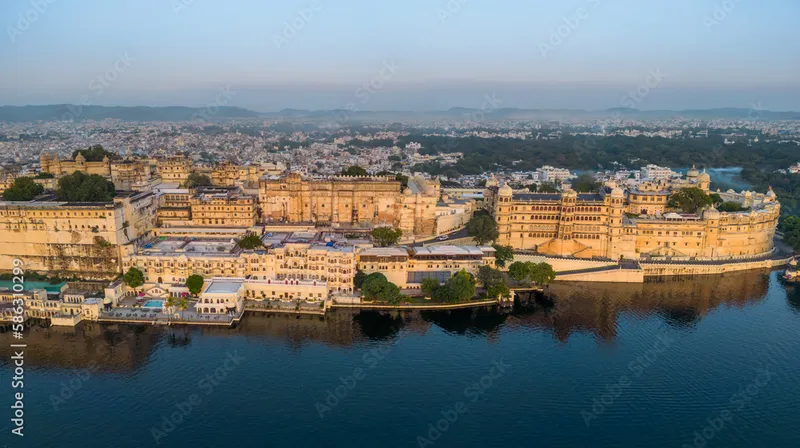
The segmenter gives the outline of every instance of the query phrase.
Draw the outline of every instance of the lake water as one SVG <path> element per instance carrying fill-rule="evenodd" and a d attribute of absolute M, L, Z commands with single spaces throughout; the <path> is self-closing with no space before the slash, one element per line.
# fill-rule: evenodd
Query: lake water
<path fill-rule="evenodd" d="M 238 328 L 176 328 L 83 324 L 75 329 L 32 327 L 25 333 L 25 439 L 10 436 L 11 362 L 10 333 L 0 334 L 0 403 L 3 409 L 1 445 L 39 447 L 341 447 L 610 447 L 753 446 L 794 447 L 800 445 L 797 414 L 800 403 L 800 290 L 778 283 L 776 272 L 748 272 L 716 277 L 648 283 L 642 285 L 556 284 L 549 293 L 551 300 L 526 300 L 509 312 L 481 309 L 446 312 L 334 312 L 323 318 L 249 314 Z"/>

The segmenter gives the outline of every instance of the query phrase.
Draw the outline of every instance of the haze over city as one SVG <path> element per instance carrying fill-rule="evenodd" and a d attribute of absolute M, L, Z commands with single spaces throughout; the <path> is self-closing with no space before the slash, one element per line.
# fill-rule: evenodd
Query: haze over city
<path fill-rule="evenodd" d="M 322 0 L 265 1 L 149 0 L 124 2 L 84 1 L 80 2 L 13 0 L 0 5 L 7 36 L 0 43 L 0 55 L 9 65 L 0 75 L 0 104 L 9 105 L 76 103 L 88 93 L 93 105 L 203 106 L 225 85 L 238 93 L 226 104 L 266 112 L 284 109 L 340 109 L 354 100 L 355 90 L 372 82 L 374 87 L 361 110 L 440 110 L 455 107 L 481 107 L 484 95 L 496 94 L 504 107 L 594 109 L 618 107 L 624 94 L 649 83 L 649 94 L 634 105 L 640 109 L 678 109 L 758 106 L 770 110 L 800 110 L 800 40 L 796 39 L 796 19 L 800 14 L 800 3 L 789 0 L 743 1 L 695 0 L 649 1 L 622 0 L 518 1 L 459 0 L 383 2 L 360 0 L 333 2 Z"/>

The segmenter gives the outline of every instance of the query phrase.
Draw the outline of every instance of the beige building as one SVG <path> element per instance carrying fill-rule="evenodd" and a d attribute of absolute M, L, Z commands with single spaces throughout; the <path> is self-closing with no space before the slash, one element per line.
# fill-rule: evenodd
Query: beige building
<path fill-rule="evenodd" d="M 38 200 L 26 202 L 0 202 L 0 271 L 11 271 L 13 259 L 21 259 L 26 271 L 76 275 L 85 278 L 109 278 L 121 273 L 121 248 L 136 241 L 151 230 L 156 222 L 157 201 L 153 193 L 141 193 L 120 195 L 108 203 L 71 203 L 48 200 Z"/>
<path fill-rule="evenodd" d="M 137 185 L 145 184 L 151 181 L 154 176 L 149 162 L 143 159 L 135 159 L 129 155 L 123 160 L 112 160 L 106 157 L 101 161 L 91 162 L 86 160 L 84 156 L 79 153 L 74 160 L 62 160 L 56 155 L 43 152 L 40 156 L 40 164 L 42 172 L 53 174 L 56 178 L 79 171 L 88 174 L 95 174 L 100 175 L 112 181 L 118 190 L 131 190 Z"/>
<path fill-rule="evenodd" d="M 429 183 L 421 179 L 411 179 L 407 188 L 401 190 L 401 183 L 388 177 L 361 177 L 341 176 L 324 179 L 306 179 L 294 173 L 282 178 L 263 177 L 260 182 L 259 201 L 265 222 L 274 222 L 327 224 L 362 226 L 389 225 L 401 229 L 406 236 L 427 236 L 436 234 L 436 206 L 440 196 L 438 182 Z"/>
<path fill-rule="evenodd" d="M 146 245 L 128 254 L 123 261 L 124 268 L 136 267 L 142 271 L 148 284 L 183 284 L 189 276 L 196 274 L 205 278 L 222 277 L 246 278 L 250 280 L 264 280 L 264 285 L 277 284 L 282 282 L 301 281 L 319 282 L 320 286 L 324 285 L 329 293 L 350 294 L 353 290 L 353 278 L 355 274 L 356 256 L 353 246 L 336 247 L 314 242 L 287 241 L 258 251 L 244 251 L 237 248 L 230 240 L 208 239 L 156 241 Z"/>
<path fill-rule="evenodd" d="M 193 171 L 193 164 L 191 158 L 184 155 L 177 155 L 159 159 L 156 161 L 157 173 L 161 178 L 163 182 L 182 184 L 187 180 L 189 176 Z"/>
<path fill-rule="evenodd" d="M 401 288 L 419 288 L 423 278 L 435 278 L 442 283 L 459 271 L 463 270 L 476 275 L 480 266 L 487 265 L 495 268 L 495 249 L 491 247 L 463 246 L 442 246 L 415 247 L 410 249 L 395 247 L 362 249 L 358 254 L 358 268 L 367 274 L 378 272 L 384 274 L 388 280 Z"/>
<path fill-rule="evenodd" d="M 710 260 L 754 256 L 770 253 L 773 249 L 773 238 L 781 208 L 771 189 L 767 194 L 719 192 L 724 201 L 738 202 L 751 210 L 734 213 L 723 213 L 711 208 L 696 215 L 671 212 L 667 205 L 669 195 L 678 189 L 695 186 L 708 191 L 708 174 L 691 170 L 687 178 L 668 185 L 646 183 L 626 192 L 610 180 L 598 193 L 577 193 L 569 189 L 559 194 L 537 193 L 515 193 L 507 186 L 499 187 L 496 182 L 488 184 L 486 192 L 486 206 L 497 222 L 500 236 L 496 242 L 519 249 L 533 250 L 544 255 L 585 258 L 630 259 L 665 257 L 704 259 Z"/>
<path fill-rule="evenodd" d="M 256 197 L 240 193 L 236 189 L 224 188 L 203 187 L 195 189 L 173 188 L 158 189 L 159 199 L 158 222 L 160 226 L 171 227 L 175 226 L 228 228 L 239 227 L 251 227 L 255 225 L 257 220 L 257 210 Z"/>

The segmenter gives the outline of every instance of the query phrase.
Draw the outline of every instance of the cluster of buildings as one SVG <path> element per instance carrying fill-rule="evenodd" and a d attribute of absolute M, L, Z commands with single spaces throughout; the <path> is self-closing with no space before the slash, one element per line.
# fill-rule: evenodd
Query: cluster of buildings
<path fill-rule="evenodd" d="M 57 201 L 50 192 L 27 202 L 0 202 L 0 271 L 11 271 L 15 259 L 21 259 L 27 271 L 108 281 L 135 267 L 144 274 L 143 294 L 161 299 L 188 295 L 187 278 L 200 274 L 207 282 L 194 307 L 197 313 L 213 315 L 241 312 L 246 299 L 322 302 L 332 297 L 354 298 L 356 272 L 381 273 L 402 289 L 417 289 L 426 277 L 443 281 L 462 269 L 475 274 L 482 265 L 495 266 L 495 248 L 474 246 L 469 240 L 431 245 L 412 244 L 421 240 L 431 243 L 437 236 L 462 229 L 481 206 L 494 217 L 500 234 L 495 243 L 548 257 L 606 260 L 668 258 L 716 261 L 771 254 L 780 207 L 773 192 L 717 192 L 724 201 L 739 203 L 745 211 L 726 213 L 711 207 L 694 214 L 676 212 L 668 205 L 671 194 L 691 186 L 710 193 L 710 175 L 692 168 L 683 179 L 668 168 L 649 165 L 636 172 L 636 181 L 624 188 L 613 179 L 607 180 L 598 193 L 577 193 L 564 182 L 560 193 L 533 193 L 511 187 L 491 176 L 481 188 L 442 188 L 439 181 L 416 176 L 402 181 L 392 176 L 347 176 L 288 173 L 278 164 L 198 163 L 183 155 L 144 158 L 128 155 L 121 159 L 86 160 L 82 155 L 67 160 L 46 152 L 40 158 L 41 172 L 52 174 L 51 183 L 75 171 L 101 175 L 117 185 L 118 195 L 108 203 L 74 203 Z M 25 293 L 30 316 L 63 317 L 65 322 L 99 316 L 101 308 L 117 306 L 133 293 L 118 281 L 99 289 L 73 284 L 56 296 L 36 291 Z M 402 231 L 400 245 L 375 248 L 368 232 L 381 225 Z M 546 166 L 525 176 L 530 181 L 562 183 L 574 176 L 567 170 Z M 205 174 L 212 185 L 186 185 L 192 174 Z M 242 248 L 237 242 L 247 235 L 261 240 L 254 248 Z"/>
<path fill-rule="evenodd" d="M 703 260 L 717 260 L 768 255 L 774 250 L 773 240 L 781 207 L 771 189 L 765 194 L 749 192 L 717 192 L 723 201 L 739 203 L 745 211 L 721 213 L 712 206 L 694 214 L 670 211 L 669 198 L 675 192 L 691 186 L 710 193 L 710 175 L 692 168 L 685 178 L 644 181 L 629 189 L 620 188 L 614 180 L 609 181 L 596 193 L 578 193 L 570 189 L 557 193 L 516 192 L 507 185 L 500 186 L 496 180 L 487 183 L 485 205 L 497 222 L 499 233 L 498 243 L 551 256 L 580 258 L 627 259 L 669 258 Z"/>

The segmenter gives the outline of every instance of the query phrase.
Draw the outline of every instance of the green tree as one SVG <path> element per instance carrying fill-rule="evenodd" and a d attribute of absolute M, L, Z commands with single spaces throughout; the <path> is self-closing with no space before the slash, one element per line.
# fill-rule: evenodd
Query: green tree
<path fill-rule="evenodd" d="M 493 247 L 495 250 L 495 262 L 498 267 L 505 267 L 506 263 L 513 260 L 514 254 L 512 246 L 505 246 L 497 244 L 494 244 Z"/>
<path fill-rule="evenodd" d="M 483 265 L 479 267 L 477 277 L 478 282 L 485 288 L 488 289 L 499 284 L 504 283 L 505 279 L 502 272 L 487 265 Z"/>
<path fill-rule="evenodd" d="M 508 273 L 511 278 L 517 282 L 521 284 L 527 284 L 532 273 L 531 262 L 514 262 L 509 266 Z"/>
<path fill-rule="evenodd" d="M 73 161 L 79 153 L 89 162 L 97 162 L 101 161 L 107 156 L 110 160 L 119 159 L 119 154 L 105 150 L 102 145 L 93 145 L 86 149 L 80 149 L 73 151 L 72 156 Z"/>
<path fill-rule="evenodd" d="M 193 295 L 196 296 L 201 292 L 204 284 L 204 278 L 199 275 L 195 274 L 188 277 L 186 281 L 186 286 Z"/>
<path fill-rule="evenodd" d="M 361 289 L 363 283 L 367 276 L 362 270 L 358 269 L 355 274 L 353 282 L 356 289 Z"/>
<path fill-rule="evenodd" d="M 34 177 L 37 179 L 51 179 L 55 177 L 54 174 L 47 172 L 40 172 Z"/>
<path fill-rule="evenodd" d="M 668 205 L 673 208 L 678 209 L 686 213 L 696 213 L 706 207 L 707 207 L 713 204 L 712 197 L 699 188 L 695 187 L 681 189 L 670 196 Z"/>
<path fill-rule="evenodd" d="M 488 297 L 492 298 L 496 298 L 500 297 L 504 298 L 508 298 L 512 295 L 509 286 L 505 282 L 498 284 L 486 289 L 486 293 Z"/>
<path fill-rule="evenodd" d="M 423 279 L 421 283 L 421 289 L 425 294 L 425 295 L 430 297 L 434 295 L 435 291 L 440 287 L 440 282 L 434 278 L 429 277 Z"/>
<path fill-rule="evenodd" d="M 44 192 L 44 187 L 36 182 L 31 177 L 18 177 L 11 186 L 3 192 L 3 199 L 7 201 L 29 201 L 33 199 Z"/>
<path fill-rule="evenodd" d="M 718 204 L 722 204 L 724 201 L 718 193 L 711 193 L 710 196 L 712 200 L 713 204 L 717 205 Z"/>
<path fill-rule="evenodd" d="M 242 249 L 247 250 L 253 250 L 264 246 L 261 238 L 258 234 L 248 232 L 244 237 L 237 241 L 237 246 Z"/>
<path fill-rule="evenodd" d="M 749 210 L 749 207 L 745 207 L 739 203 L 727 201 L 719 204 L 718 209 L 720 212 L 739 212 Z"/>
<path fill-rule="evenodd" d="M 404 298 L 398 286 L 388 281 L 384 275 L 379 273 L 374 273 L 367 276 L 363 281 L 361 289 L 362 296 L 370 300 L 378 300 L 387 302 L 391 304 L 396 304 L 401 302 Z"/>
<path fill-rule="evenodd" d="M 476 293 L 476 287 L 475 280 L 467 271 L 462 270 L 457 273 L 446 281 L 444 285 L 437 289 L 434 294 L 433 299 L 439 302 L 454 303 L 467 301 L 474 297 Z"/>
<path fill-rule="evenodd" d="M 529 191 L 533 192 L 537 192 L 538 189 L 538 185 L 534 183 L 529 185 L 528 186 Z"/>
<path fill-rule="evenodd" d="M 791 216 L 784 219 L 780 225 L 780 229 L 784 235 L 782 240 L 796 252 L 800 252 L 800 217 Z"/>
<path fill-rule="evenodd" d="M 187 180 L 183 183 L 183 187 L 188 188 L 192 188 L 208 186 L 212 186 L 212 181 L 207 175 L 196 173 L 191 173 L 187 178 Z"/>
<path fill-rule="evenodd" d="M 538 192 L 543 193 L 556 193 L 559 191 L 558 190 L 555 184 L 551 182 L 544 182 L 538 186 Z"/>
<path fill-rule="evenodd" d="M 593 175 L 589 174 L 582 174 L 571 182 L 574 190 L 578 192 L 595 192 L 599 191 L 601 185 L 600 182 L 596 181 Z"/>
<path fill-rule="evenodd" d="M 177 302 L 177 306 L 181 311 L 181 318 L 183 318 L 183 312 L 187 310 L 189 305 L 189 304 L 188 300 L 184 297 L 180 297 Z"/>
<path fill-rule="evenodd" d="M 123 276 L 123 282 L 128 286 L 134 289 L 138 288 L 144 284 L 144 275 L 142 271 L 132 266 Z"/>
<path fill-rule="evenodd" d="M 114 184 L 103 177 L 99 175 L 95 174 L 88 175 L 77 170 L 73 174 L 61 177 L 58 182 L 58 187 L 56 191 L 56 195 L 59 200 L 73 202 L 111 202 L 116 194 Z"/>
<path fill-rule="evenodd" d="M 469 220 L 466 226 L 467 234 L 479 245 L 484 245 L 497 239 L 499 235 L 496 223 L 492 217 L 485 214 L 477 214 Z"/>
<path fill-rule="evenodd" d="M 531 270 L 531 279 L 535 284 L 542 285 L 547 285 L 556 279 L 556 274 L 552 266 L 545 262 L 534 264 Z"/>
<path fill-rule="evenodd" d="M 368 174 L 369 173 L 365 169 L 361 167 L 356 165 L 357 166 L 351 166 L 345 169 L 341 172 L 342 175 L 349 176 L 367 176 Z"/>
<path fill-rule="evenodd" d="M 402 234 L 402 231 L 398 229 L 394 229 L 390 227 L 377 227 L 371 231 L 371 235 L 373 240 L 378 246 L 383 247 L 390 246 L 396 244 Z"/>

